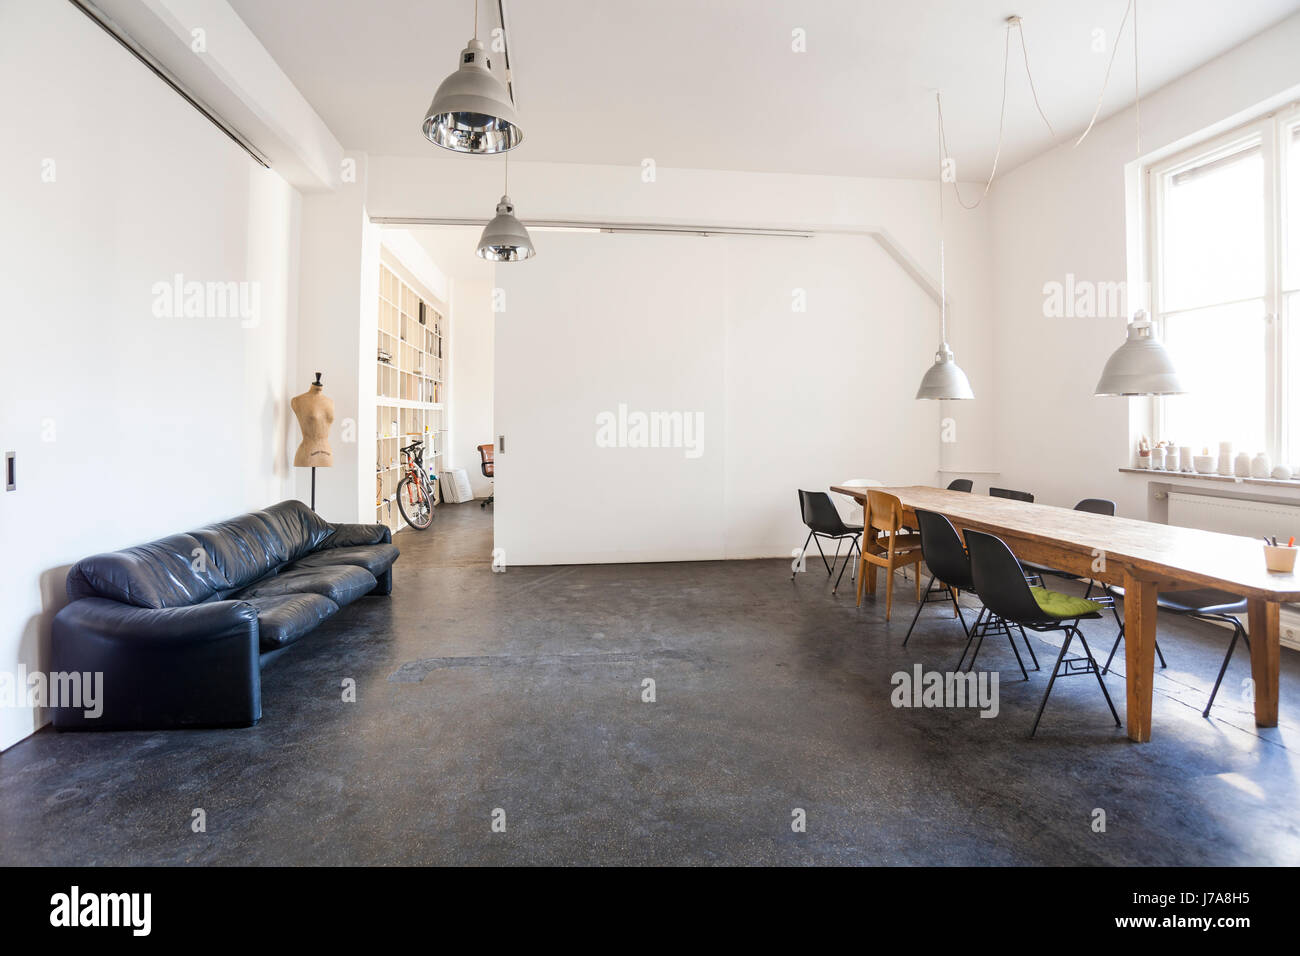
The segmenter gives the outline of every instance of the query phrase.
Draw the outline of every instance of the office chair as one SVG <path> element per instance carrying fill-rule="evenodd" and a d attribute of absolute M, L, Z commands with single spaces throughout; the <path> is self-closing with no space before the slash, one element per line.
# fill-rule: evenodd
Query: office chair
<path fill-rule="evenodd" d="M 951 490 L 971 493 L 973 487 L 973 483 L 971 479 L 959 478 L 951 481 L 947 486 L 947 490 Z"/>
<path fill-rule="evenodd" d="M 494 443 L 488 443 L 477 446 L 481 459 L 481 472 L 485 477 L 494 478 Z M 494 503 L 494 491 L 480 503 L 480 507 L 484 508 L 488 505 Z"/>
<path fill-rule="evenodd" d="M 1030 588 L 1020 564 L 1006 544 L 996 536 L 967 529 L 965 536 L 976 590 L 988 610 L 1008 623 L 1026 627 L 1039 632 L 1055 631 L 1064 633 L 1065 638 L 1030 732 L 1031 737 L 1035 735 L 1057 677 L 1089 674 L 1095 676 L 1117 728 L 1121 724 L 1096 662 L 1078 625 L 1079 620 L 1100 618 L 1101 604 L 1041 588 Z M 1082 644 L 1083 657 L 1066 657 L 1075 637 Z"/>
<path fill-rule="evenodd" d="M 854 550 L 861 552 L 860 540 L 863 530 L 863 526 L 849 524 L 844 521 L 827 493 L 798 490 L 798 495 L 802 520 L 810 532 L 799 553 L 803 555 L 810 540 L 815 542 L 829 576 L 834 573 L 832 562 L 827 559 L 820 542 L 823 537 L 836 541 L 835 561 L 838 561 L 840 548 L 845 539 L 849 540 L 849 550 L 831 593 L 836 593 L 845 568 L 852 566 Z M 792 581 L 796 579 L 797 571 L 792 569 Z"/>
<path fill-rule="evenodd" d="M 989 496 L 1021 501 L 1028 503 L 1034 503 L 1034 497 L 1031 493 L 1002 488 L 990 487 L 989 492 Z"/>

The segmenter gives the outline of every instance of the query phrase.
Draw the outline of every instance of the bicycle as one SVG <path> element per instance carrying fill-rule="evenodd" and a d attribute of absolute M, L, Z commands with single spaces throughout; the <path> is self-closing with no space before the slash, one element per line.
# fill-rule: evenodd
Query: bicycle
<path fill-rule="evenodd" d="M 415 530 L 424 530 L 431 526 L 434 515 L 434 492 L 428 476 L 424 472 L 422 460 L 422 440 L 418 440 L 400 449 L 405 473 L 397 485 L 396 496 L 399 509 L 407 524 Z"/>

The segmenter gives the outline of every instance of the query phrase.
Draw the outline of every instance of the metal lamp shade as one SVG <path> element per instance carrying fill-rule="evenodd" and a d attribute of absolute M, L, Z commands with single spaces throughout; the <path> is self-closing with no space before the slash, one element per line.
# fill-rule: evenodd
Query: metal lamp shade
<path fill-rule="evenodd" d="M 523 133 L 518 124 L 518 116 L 505 85 L 492 73 L 483 43 L 475 39 L 462 51 L 459 68 L 438 87 L 423 123 L 423 135 L 436 145 L 457 152 L 479 154 L 492 154 L 512 149 L 522 141 Z"/>
<path fill-rule="evenodd" d="M 528 231 L 515 216 L 513 204 L 508 195 L 503 195 L 496 207 L 496 216 L 485 226 L 477 248 L 477 256 L 492 261 L 520 261 L 531 257 L 536 254 Z"/>
<path fill-rule="evenodd" d="M 964 400 L 973 399 L 974 395 L 968 379 L 963 370 L 955 363 L 953 353 L 945 342 L 935 356 L 935 362 L 925 374 L 916 394 L 916 399 L 949 400 Z"/>
<path fill-rule="evenodd" d="M 1155 337 L 1153 328 L 1142 312 L 1128 325 L 1127 340 L 1109 358 L 1095 389 L 1096 396 L 1128 396 L 1181 394 L 1185 392 L 1167 350 Z"/>

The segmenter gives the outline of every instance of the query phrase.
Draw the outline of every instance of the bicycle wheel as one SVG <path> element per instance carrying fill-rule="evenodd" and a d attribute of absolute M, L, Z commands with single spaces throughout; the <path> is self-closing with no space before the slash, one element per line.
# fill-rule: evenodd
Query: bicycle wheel
<path fill-rule="evenodd" d="M 430 526 L 433 518 L 433 506 L 427 491 L 423 484 L 413 480 L 408 476 L 402 478 L 397 487 L 396 492 L 399 510 L 410 527 L 417 530 L 425 530 Z"/>

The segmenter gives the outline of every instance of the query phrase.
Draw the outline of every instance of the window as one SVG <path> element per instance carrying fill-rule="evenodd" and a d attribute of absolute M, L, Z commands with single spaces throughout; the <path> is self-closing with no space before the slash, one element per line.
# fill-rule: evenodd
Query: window
<path fill-rule="evenodd" d="M 1266 451 L 1275 463 L 1300 463 L 1300 113 L 1294 107 L 1168 159 L 1149 170 L 1153 228 L 1151 250 L 1152 314 L 1188 393 L 1153 401 L 1153 435 L 1217 455 L 1219 441 L 1232 441 L 1237 451 Z"/>

